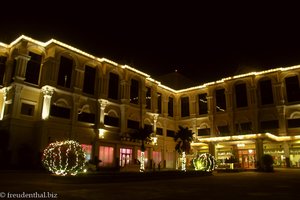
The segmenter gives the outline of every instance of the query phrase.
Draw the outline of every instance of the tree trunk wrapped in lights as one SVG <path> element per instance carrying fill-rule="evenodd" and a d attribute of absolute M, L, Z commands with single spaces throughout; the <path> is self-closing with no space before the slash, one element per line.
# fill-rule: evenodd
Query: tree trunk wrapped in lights
<path fill-rule="evenodd" d="M 69 140 L 65 141 L 56 142 L 49 144 L 47 148 L 45 149 L 43 154 L 42 161 L 45 167 L 46 168 L 51 172 L 56 174 L 57 175 L 65 176 L 66 175 L 75 175 L 79 172 L 83 171 L 83 169 L 85 165 L 85 154 L 80 144 L 75 141 Z"/>
<path fill-rule="evenodd" d="M 181 126 L 179 126 L 179 130 L 176 133 L 174 137 L 175 142 L 178 142 L 175 147 L 175 149 L 181 156 L 181 165 L 182 163 L 181 169 L 182 171 L 186 171 L 186 153 L 188 154 L 190 150 L 190 143 L 191 143 L 193 139 L 193 135 L 192 131 L 187 128 L 187 127 L 185 128 Z"/>
<path fill-rule="evenodd" d="M 141 151 L 140 168 L 140 172 L 144 172 L 145 170 L 145 153 L 144 153 L 146 149 L 145 146 L 145 142 L 147 142 L 151 141 L 151 137 L 150 136 L 152 133 L 153 132 L 149 129 L 145 127 L 144 128 L 140 128 L 136 130 L 131 133 L 130 132 L 130 137 L 135 140 L 140 140 L 142 142 L 141 147 Z"/>

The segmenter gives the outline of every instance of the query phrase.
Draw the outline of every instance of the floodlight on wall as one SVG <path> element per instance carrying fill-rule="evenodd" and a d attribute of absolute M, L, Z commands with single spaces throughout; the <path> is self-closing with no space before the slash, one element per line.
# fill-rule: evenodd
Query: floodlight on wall
<path fill-rule="evenodd" d="M 100 128 L 99 131 L 99 136 L 98 134 L 99 138 L 99 139 L 103 139 L 104 137 L 104 129 Z"/>

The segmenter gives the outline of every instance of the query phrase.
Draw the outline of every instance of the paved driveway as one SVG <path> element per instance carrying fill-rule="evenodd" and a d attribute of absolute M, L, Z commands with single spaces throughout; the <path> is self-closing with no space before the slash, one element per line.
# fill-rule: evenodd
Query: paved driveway
<path fill-rule="evenodd" d="M 217 200 L 229 199 L 233 200 L 238 199 L 245 200 L 252 199 L 275 200 L 273 199 L 287 200 L 300 199 L 300 169 L 277 169 L 274 173 L 243 172 L 233 173 L 215 173 L 211 176 L 197 177 L 174 179 L 166 179 L 147 181 L 139 181 L 117 182 L 92 184 L 82 183 L 84 184 L 59 183 L 55 182 L 49 175 L 43 173 L 17 172 L 0 172 L 0 195 L 4 196 L 18 194 L 45 195 L 50 199 L 57 197 L 60 199 L 84 199 L 127 200 L 166 199 L 173 199 L 171 200 L 182 199 Z"/>

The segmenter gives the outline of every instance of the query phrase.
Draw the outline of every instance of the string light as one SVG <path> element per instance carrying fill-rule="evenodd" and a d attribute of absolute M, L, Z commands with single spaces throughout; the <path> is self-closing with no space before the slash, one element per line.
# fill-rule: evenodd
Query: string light
<path fill-rule="evenodd" d="M 216 162 L 215 157 L 208 153 L 203 153 L 205 154 L 198 154 L 193 160 L 193 164 L 195 168 L 195 170 L 205 171 L 209 172 L 214 170 L 216 167 Z"/>
<path fill-rule="evenodd" d="M 72 140 L 68 140 L 66 141 L 62 141 L 56 142 L 49 144 L 47 148 L 44 150 L 43 154 L 42 161 L 45 167 L 51 172 L 57 175 L 65 176 L 66 175 L 71 175 L 75 176 L 78 172 L 82 172 L 85 165 L 85 153 L 82 148 L 80 144 L 77 142 Z"/>

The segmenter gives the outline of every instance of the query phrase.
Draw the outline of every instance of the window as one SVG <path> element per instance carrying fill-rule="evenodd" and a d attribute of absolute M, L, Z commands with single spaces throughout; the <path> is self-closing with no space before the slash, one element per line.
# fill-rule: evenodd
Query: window
<path fill-rule="evenodd" d="M 114 149 L 113 147 L 105 146 L 99 146 L 99 160 L 101 160 L 101 163 L 100 161 L 99 166 L 103 167 L 112 166 L 113 166 L 114 154 Z"/>
<path fill-rule="evenodd" d="M 252 133 L 252 123 L 250 122 L 243 122 L 245 123 L 240 123 L 236 124 L 236 132 L 239 134 L 247 134 Z"/>
<path fill-rule="evenodd" d="M 25 82 L 33 83 L 34 84 L 38 84 L 39 79 L 40 69 L 42 58 L 42 56 L 34 53 L 33 52 L 29 52 L 29 56 L 31 57 L 27 64 L 26 72 L 25 77 Z"/>
<path fill-rule="evenodd" d="M 300 118 L 295 118 L 297 119 L 288 119 L 288 128 L 299 128 L 300 126 Z"/>
<path fill-rule="evenodd" d="M 61 56 L 59 70 L 58 78 L 57 83 L 58 85 L 63 87 L 70 88 L 71 86 L 71 82 L 73 66 L 73 60 L 70 59 L 65 57 Z"/>
<path fill-rule="evenodd" d="M 210 128 L 200 128 L 202 129 L 198 129 L 198 136 L 210 136 Z"/>
<path fill-rule="evenodd" d="M 85 66 L 84 82 L 83 87 L 83 92 L 85 93 L 94 95 L 95 84 L 96 70 L 95 68 L 89 66 Z"/>
<path fill-rule="evenodd" d="M 135 129 L 139 129 L 139 122 L 137 121 L 131 120 L 127 120 L 127 128 Z"/>
<path fill-rule="evenodd" d="M 78 121 L 83 122 L 91 123 L 95 123 L 95 115 L 94 113 L 90 113 L 82 112 L 83 113 L 79 113 L 78 116 Z"/>
<path fill-rule="evenodd" d="M 153 126 L 148 124 L 144 124 L 144 128 L 151 131 L 152 133 L 153 131 Z"/>
<path fill-rule="evenodd" d="M 157 113 L 161 114 L 162 112 L 162 94 L 161 93 L 157 93 Z"/>
<path fill-rule="evenodd" d="M 272 84 L 271 80 L 263 80 L 259 82 L 260 95 L 261 105 L 273 104 L 274 100 L 273 102 L 273 97 Z"/>
<path fill-rule="evenodd" d="M 4 81 L 3 83 L 4 79 L 5 69 L 6 65 L 5 65 L 7 57 L 1 56 L 0 57 L 0 85 L 3 85 Z"/>
<path fill-rule="evenodd" d="M 104 120 L 104 124 L 110 126 L 119 127 L 119 118 L 107 115 L 105 115 Z"/>
<path fill-rule="evenodd" d="M 278 129 L 279 127 L 279 121 L 277 120 L 271 120 L 267 121 L 261 121 L 260 124 L 261 131 L 263 131 L 263 132 L 267 130 L 274 129 Z"/>
<path fill-rule="evenodd" d="M 244 84 L 239 84 L 235 85 L 235 92 L 236 102 L 236 106 L 237 108 L 246 107 L 248 106 L 247 97 L 247 91 L 246 84 L 242 83 Z"/>
<path fill-rule="evenodd" d="M 224 125 L 222 126 L 218 126 L 217 128 L 217 132 L 221 135 L 229 135 L 230 132 L 229 127 L 228 125 Z"/>
<path fill-rule="evenodd" d="M 132 79 L 131 81 L 130 92 L 130 103 L 137 104 L 139 103 L 139 82 L 136 80 Z"/>
<path fill-rule="evenodd" d="M 218 89 L 218 91 L 217 89 L 215 93 L 216 97 L 216 111 L 219 112 L 225 112 L 226 110 L 226 102 L 225 89 Z"/>
<path fill-rule="evenodd" d="M 108 98 L 109 98 L 113 99 L 118 100 L 119 86 L 119 76 L 117 74 L 111 73 L 109 75 L 109 83 Z"/>
<path fill-rule="evenodd" d="M 157 167 L 159 167 L 157 166 L 163 164 L 161 163 L 162 161 L 162 156 L 160 151 L 153 151 L 152 154 L 152 158 L 156 168 Z"/>
<path fill-rule="evenodd" d="M 181 117 L 185 117 L 189 116 L 189 97 L 182 97 L 181 100 Z"/>
<path fill-rule="evenodd" d="M 203 94 L 199 94 L 198 97 L 199 115 L 205 114 L 208 114 L 207 94 L 205 93 Z"/>
<path fill-rule="evenodd" d="M 146 109 L 151 109 L 151 88 L 150 87 L 146 87 Z"/>
<path fill-rule="evenodd" d="M 158 128 L 157 126 L 156 131 L 156 135 L 163 135 L 163 128 Z"/>
<path fill-rule="evenodd" d="M 30 104 L 22 103 L 21 106 L 21 114 L 31 116 L 35 115 L 34 114 L 34 108 L 35 106 Z"/>
<path fill-rule="evenodd" d="M 167 130 L 167 136 L 170 137 L 174 137 L 175 135 L 175 131 L 171 130 Z"/>
<path fill-rule="evenodd" d="M 126 148 L 120 148 L 120 166 L 123 167 L 126 165 L 130 164 L 131 162 L 132 164 L 132 149 Z"/>
<path fill-rule="evenodd" d="M 68 108 L 58 106 L 54 105 L 51 105 L 50 115 L 53 116 L 63 118 L 70 119 L 70 109 Z"/>
<path fill-rule="evenodd" d="M 285 78 L 286 90 L 287 97 L 287 101 L 290 102 L 300 101 L 300 92 L 298 76 L 291 76 L 293 77 L 289 77 Z"/>
<path fill-rule="evenodd" d="M 173 98 L 171 97 L 169 97 L 168 106 L 168 116 L 173 117 Z"/>

